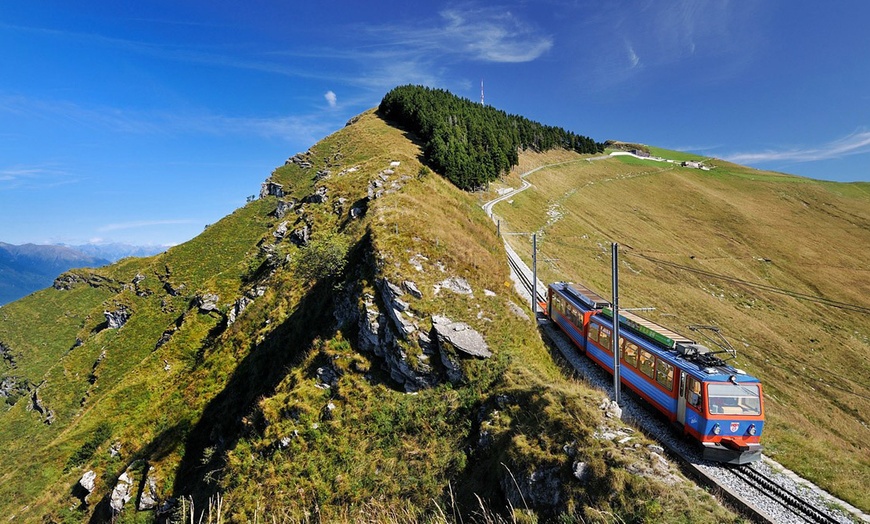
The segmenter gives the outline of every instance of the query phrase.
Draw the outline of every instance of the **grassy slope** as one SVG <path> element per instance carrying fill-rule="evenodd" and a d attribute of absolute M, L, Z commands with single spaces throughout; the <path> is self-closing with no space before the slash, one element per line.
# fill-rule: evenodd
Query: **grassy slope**
<path fill-rule="evenodd" d="M 328 177 L 329 203 L 304 206 L 315 237 L 332 232 L 350 246 L 347 282 L 303 282 L 293 268 L 301 250 L 275 238 L 274 196 L 255 201 L 208 228 L 195 239 L 152 258 L 125 260 L 94 272 L 109 282 L 93 288 L 82 282 L 68 291 L 46 290 L 1 309 L 0 339 L 13 348 L 18 368 L 1 371 L 41 383 L 40 397 L 56 418 L 48 427 L 23 398 L 0 415 L 0 513 L 26 521 L 83 521 L 126 470 L 140 486 L 144 472 L 153 466 L 162 496 L 225 494 L 225 512 L 236 522 L 258 517 L 286 520 L 325 519 L 392 521 L 437 515 L 436 503 L 449 512 L 452 485 L 458 502 L 476 505 L 475 492 L 496 508 L 500 503 L 498 484 L 508 466 L 519 478 L 544 465 L 556 468 L 570 500 L 563 507 L 588 521 L 636 520 L 722 521 L 735 520 L 702 491 L 680 480 L 675 486 L 636 473 L 649 472 L 651 457 L 641 436 L 626 446 L 593 438 L 593 431 L 605 421 L 597 408 L 601 395 L 562 377 L 530 323 L 509 312 L 510 290 L 500 243 L 474 196 L 457 191 L 435 174 L 419 177 L 418 149 L 405 135 L 368 113 L 357 122 L 312 147 L 314 170 L 285 165 L 272 175 L 296 199 L 311 194 L 317 169 L 358 167 L 357 172 Z M 352 282 L 373 295 L 375 278 L 414 279 L 425 295 L 412 306 L 424 325 L 434 312 L 468 322 L 486 337 L 496 356 L 464 364 L 467 382 L 406 396 L 382 373 L 380 359 L 356 352 L 354 325 L 335 326 L 333 311 L 343 290 Z M 368 183 L 394 160 L 401 161 L 402 189 L 371 202 L 363 220 L 348 220 L 349 206 L 365 198 Z M 206 292 L 219 294 L 222 314 L 242 294 L 259 284 L 265 290 L 229 328 L 220 313 L 199 311 L 194 300 Z M 99 474 L 89 507 L 77 508 L 70 491 L 87 468 Z M 433 292 L 433 284 L 450 275 L 466 277 L 474 289 L 474 297 Z M 120 330 L 103 329 L 104 312 L 121 304 L 133 314 Z M 329 364 L 341 373 L 336 389 L 316 388 L 317 369 Z M 570 479 L 574 460 L 586 461 L 591 471 L 587 486 Z M 124 511 L 121 522 L 151 521 L 153 514 Z M 275 266 L 270 266 L 260 246 L 276 242 Z M 429 259 L 420 273 L 408 261 L 416 253 Z M 490 447 L 477 446 L 482 429 L 493 439 Z M 340 196 L 348 199 L 339 215 L 333 206 Z M 170 330 L 171 340 L 157 348 L 157 341 Z M 113 443 L 121 444 L 118 457 L 108 453 Z M 413 342 L 405 344 L 408 354 L 420 351 Z M 566 444 L 578 451 L 573 458 L 565 453 Z M 292 436 L 284 448 L 276 444 Z"/>
<path fill-rule="evenodd" d="M 866 511 L 870 508 L 870 448 L 867 444 L 870 402 L 870 317 L 867 313 L 870 278 L 866 255 L 870 246 L 870 184 L 838 184 L 749 169 L 717 160 L 707 161 L 716 168 L 704 171 L 622 157 L 593 163 L 583 162 L 535 173 L 529 179 L 535 187 L 495 210 L 507 230 L 538 231 L 539 260 L 538 269 L 543 281 L 569 280 L 587 283 L 600 291 L 610 293 L 610 241 L 621 243 L 621 294 L 623 307 L 657 307 L 656 311 L 643 314 L 688 334 L 687 324 L 717 324 L 738 349 L 738 365 L 763 379 L 767 400 L 767 422 L 764 439 L 768 455 Z M 850 311 L 767 291 L 678 268 L 671 264 L 864 307 L 862 311 Z M 513 238 L 522 253 L 530 249 Z"/>

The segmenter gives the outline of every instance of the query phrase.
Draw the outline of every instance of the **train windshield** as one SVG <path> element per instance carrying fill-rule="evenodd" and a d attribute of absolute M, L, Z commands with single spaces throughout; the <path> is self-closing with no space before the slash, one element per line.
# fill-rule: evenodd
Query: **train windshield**
<path fill-rule="evenodd" d="M 710 383 L 707 390 L 710 414 L 749 415 L 761 415 L 761 403 L 759 386 L 755 384 Z"/>

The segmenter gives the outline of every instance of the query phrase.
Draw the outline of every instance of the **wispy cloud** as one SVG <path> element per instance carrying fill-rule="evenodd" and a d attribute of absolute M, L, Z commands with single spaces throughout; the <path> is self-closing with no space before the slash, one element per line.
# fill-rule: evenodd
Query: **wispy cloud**
<path fill-rule="evenodd" d="M 169 220 L 146 220 L 117 223 L 107 224 L 98 228 L 97 231 L 104 232 L 144 228 L 160 226 L 178 225 L 195 224 L 201 222 L 193 219 L 171 219 Z"/>
<path fill-rule="evenodd" d="M 146 111 L 105 106 L 88 106 L 66 101 L 38 99 L 20 96 L 0 96 L 0 112 L 7 112 L 29 120 L 43 120 L 56 125 L 60 122 L 66 122 L 76 126 L 115 133 L 169 135 L 189 133 L 229 136 L 240 135 L 252 135 L 295 142 L 312 142 L 341 125 L 340 119 L 324 117 L 321 110 L 306 114 L 265 116 L 233 116 L 217 114 L 205 111 L 195 112 Z M 14 174 L 0 171 L 0 181 L 7 179 Z M 48 168 L 39 168 L 44 176 L 53 172 Z M 24 177 L 23 173 L 14 173 L 18 179 Z"/>
<path fill-rule="evenodd" d="M 0 169 L 0 190 L 23 189 L 41 188 L 46 189 L 77 182 L 77 178 L 66 170 L 54 165 L 14 165 Z"/>
<path fill-rule="evenodd" d="M 800 148 L 794 148 L 753 152 L 736 153 L 725 157 L 727 160 L 737 163 L 749 164 L 771 162 L 792 162 L 796 163 L 835 159 L 850 155 L 870 153 L 870 131 L 861 130 L 828 143 L 820 147 Z"/>
<path fill-rule="evenodd" d="M 333 91 L 329 90 L 324 95 L 324 97 L 328 104 L 331 108 L 335 108 L 337 105 L 337 96 Z"/>

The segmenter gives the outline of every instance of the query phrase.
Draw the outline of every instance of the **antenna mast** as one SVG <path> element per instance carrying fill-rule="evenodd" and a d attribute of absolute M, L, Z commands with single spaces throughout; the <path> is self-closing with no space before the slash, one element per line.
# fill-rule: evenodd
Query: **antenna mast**
<path fill-rule="evenodd" d="M 480 101 L 481 105 L 485 105 L 484 96 L 484 82 L 482 78 L 480 86 L 481 88 L 480 97 Z"/>

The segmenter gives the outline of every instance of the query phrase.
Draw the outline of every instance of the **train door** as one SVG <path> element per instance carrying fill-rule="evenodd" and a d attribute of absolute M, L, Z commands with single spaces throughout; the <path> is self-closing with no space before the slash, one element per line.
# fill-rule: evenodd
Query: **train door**
<path fill-rule="evenodd" d="M 680 375 L 679 382 L 679 394 L 677 400 L 677 408 L 676 419 L 679 424 L 685 426 L 686 404 L 686 398 L 688 393 L 686 385 L 686 373 L 681 370 L 679 374 Z"/>

